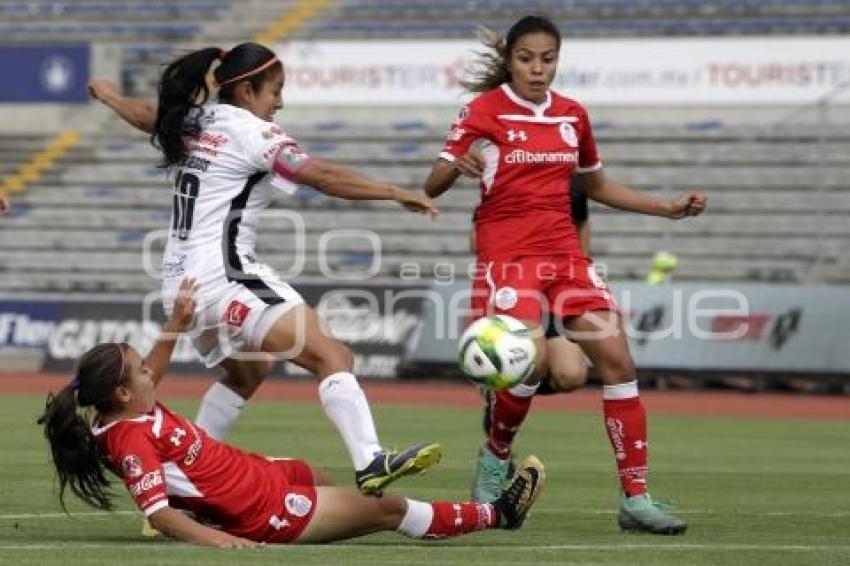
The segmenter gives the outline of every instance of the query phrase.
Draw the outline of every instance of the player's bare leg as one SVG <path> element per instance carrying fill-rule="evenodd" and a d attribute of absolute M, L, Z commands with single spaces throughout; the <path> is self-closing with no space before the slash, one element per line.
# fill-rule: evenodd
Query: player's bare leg
<path fill-rule="evenodd" d="M 284 313 L 273 325 L 263 340 L 262 350 L 273 355 L 288 359 L 311 372 L 319 381 L 319 396 L 326 413 L 343 438 L 355 467 L 357 484 L 365 493 L 380 493 L 387 484 L 402 476 L 420 473 L 438 462 L 440 458 L 439 446 L 435 444 L 422 444 L 400 452 L 385 451 L 380 445 L 369 405 L 365 395 L 353 373 L 353 355 L 345 345 L 330 336 L 323 328 L 314 310 L 306 305 L 300 305 Z"/>
<path fill-rule="evenodd" d="M 548 365 L 548 373 L 545 379 L 552 393 L 564 393 L 573 391 L 583 386 L 587 382 L 588 369 L 585 357 L 579 345 L 561 336 L 556 336 L 547 340 L 546 345 Z"/>
<path fill-rule="evenodd" d="M 394 494 L 386 494 L 379 498 L 367 497 L 352 489 L 333 487 L 317 487 L 317 502 L 313 517 L 296 542 L 301 543 L 327 542 L 352 538 L 375 532 L 395 530 L 412 538 L 444 538 L 496 527 L 511 529 L 519 528 L 542 489 L 545 479 L 545 472 L 542 464 L 533 455 L 521 463 L 509 485 L 493 503 L 455 502 L 423 502 L 404 498 Z"/>
<path fill-rule="evenodd" d="M 578 343 L 591 361 L 597 373 L 603 382 L 603 407 L 606 429 L 615 455 L 623 496 L 619 517 L 619 524 L 622 530 L 649 532 L 656 534 L 683 534 L 687 528 L 686 523 L 670 515 L 659 505 L 654 503 L 647 492 L 647 436 L 646 413 L 639 396 L 635 369 L 619 315 L 612 311 L 593 311 L 572 319 L 567 323 L 571 338 Z"/>

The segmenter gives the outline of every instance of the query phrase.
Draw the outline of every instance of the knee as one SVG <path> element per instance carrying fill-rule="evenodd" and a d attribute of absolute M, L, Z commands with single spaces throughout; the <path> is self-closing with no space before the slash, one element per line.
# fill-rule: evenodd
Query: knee
<path fill-rule="evenodd" d="M 354 363 L 354 355 L 350 348 L 340 341 L 334 340 L 332 346 L 324 349 L 320 363 L 324 368 L 325 373 L 333 373 L 341 371 L 352 371 Z"/>
<path fill-rule="evenodd" d="M 299 364 L 319 378 L 323 378 L 329 375 L 339 372 L 352 372 L 354 364 L 354 356 L 350 349 L 344 344 L 336 340 L 324 340 L 321 344 L 313 345 L 299 358 Z"/>
<path fill-rule="evenodd" d="M 560 366 L 552 367 L 548 377 L 548 379 L 551 389 L 557 392 L 571 392 L 581 387 L 586 383 L 588 374 L 587 366 L 583 363 L 577 364 L 573 367 L 566 367 Z"/>
<path fill-rule="evenodd" d="M 609 356 L 599 364 L 598 371 L 602 380 L 606 384 L 614 384 L 625 383 L 634 380 L 636 376 L 636 372 L 633 360 L 629 353 L 627 352 L 616 356 Z"/>

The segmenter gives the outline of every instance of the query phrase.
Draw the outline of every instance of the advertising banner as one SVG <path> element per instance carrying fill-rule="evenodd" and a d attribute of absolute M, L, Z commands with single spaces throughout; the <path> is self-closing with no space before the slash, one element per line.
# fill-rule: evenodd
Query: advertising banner
<path fill-rule="evenodd" d="M 564 40 L 560 54 L 559 67 L 553 88 L 588 105 L 793 105 L 810 103 L 850 82 L 850 37 L 819 37 L 727 38 L 720 40 L 713 38 Z M 284 93 L 285 102 L 300 105 L 461 105 L 466 98 L 457 81 L 467 76 L 469 66 L 482 46 L 474 41 L 396 41 L 297 41 L 281 43 L 276 48 L 286 67 L 287 78 Z"/>
<path fill-rule="evenodd" d="M 838 287 L 805 287 L 758 285 L 728 285 L 682 284 L 651 286 L 640 283 L 614 282 L 611 287 L 623 314 L 632 354 L 639 369 L 706 371 L 794 372 L 820 374 L 850 374 L 850 350 L 846 346 L 846 337 L 850 331 L 850 318 L 844 305 L 850 304 L 850 289 Z M 456 363 L 457 338 L 468 323 L 468 283 L 456 282 L 450 285 L 434 284 L 435 297 L 424 304 L 425 328 L 413 362 Z"/>
<path fill-rule="evenodd" d="M 7 45 L 0 47 L 0 74 L 3 78 L 3 85 L 0 89 L 0 103 L 84 103 L 89 101 L 86 87 L 90 74 L 90 45 L 70 45 L 64 44 L 47 46 L 31 45 Z"/>
<path fill-rule="evenodd" d="M 146 353 L 158 335 L 164 316 L 158 302 L 135 298 L 124 300 L 0 300 L 0 369 L 67 372 L 72 370 L 79 356 L 94 345 L 104 342 L 125 342 Z M 299 285 L 298 289 L 307 302 L 314 307 L 332 333 L 352 349 L 355 359 L 355 373 L 363 377 L 395 378 L 399 367 L 417 346 L 422 329 L 421 309 L 424 287 L 370 285 L 353 288 L 324 285 Z M 172 370 L 177 372 L 200 373 L 206 371 L 190 340 L 184 337 L 179 342 L 172 360 Z M 305 371 L 287 362 L 283 373 L 290 375 L 306 375 Z"/>

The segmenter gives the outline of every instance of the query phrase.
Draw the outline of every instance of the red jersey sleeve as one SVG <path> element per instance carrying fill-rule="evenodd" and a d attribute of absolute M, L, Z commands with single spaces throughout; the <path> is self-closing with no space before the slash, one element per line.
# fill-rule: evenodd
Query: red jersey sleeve
<path fill-rule="evenodd" d="M 458 118 L 453 124 L 439 157 L 451 162 L 467 153 L 474 142 L 479 139 L 489 137 L 486 133 L 486 118 L 479 105 L 471 104 L 462 108 Z"/>
<path fill-rule="evenodd" d="M 579 128 L 581 135 L 579 142 L 579 159 L 577 173 L 589 173 L 603 168 L 601 160 L 592 131 L 590 120 L 586 111 L 582 111 L 579 117 Z"/>
<path fill-rule="evenodd" d="M 111 460 L 120 472 L 124 483 L 136 504 L 146 517 L 169 505 L 163 468 L 152 438 L 139 425 L 125 428 L 108 435 L 107 446 Z"/>

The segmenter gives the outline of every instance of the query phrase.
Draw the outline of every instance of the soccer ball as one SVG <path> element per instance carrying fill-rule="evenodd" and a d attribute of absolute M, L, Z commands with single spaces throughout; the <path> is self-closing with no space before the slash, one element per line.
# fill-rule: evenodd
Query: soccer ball
<path fill-rule="evenodd" d="M 508 389 L 524 381 L 534 369 L 536 350 L 530 330 L 520 320 L 504 315 L 495 315 L 477 320 L 462 334 L 459 344 L 459 365 L 464 374 L 473 382 L 495 390 Z"/>

